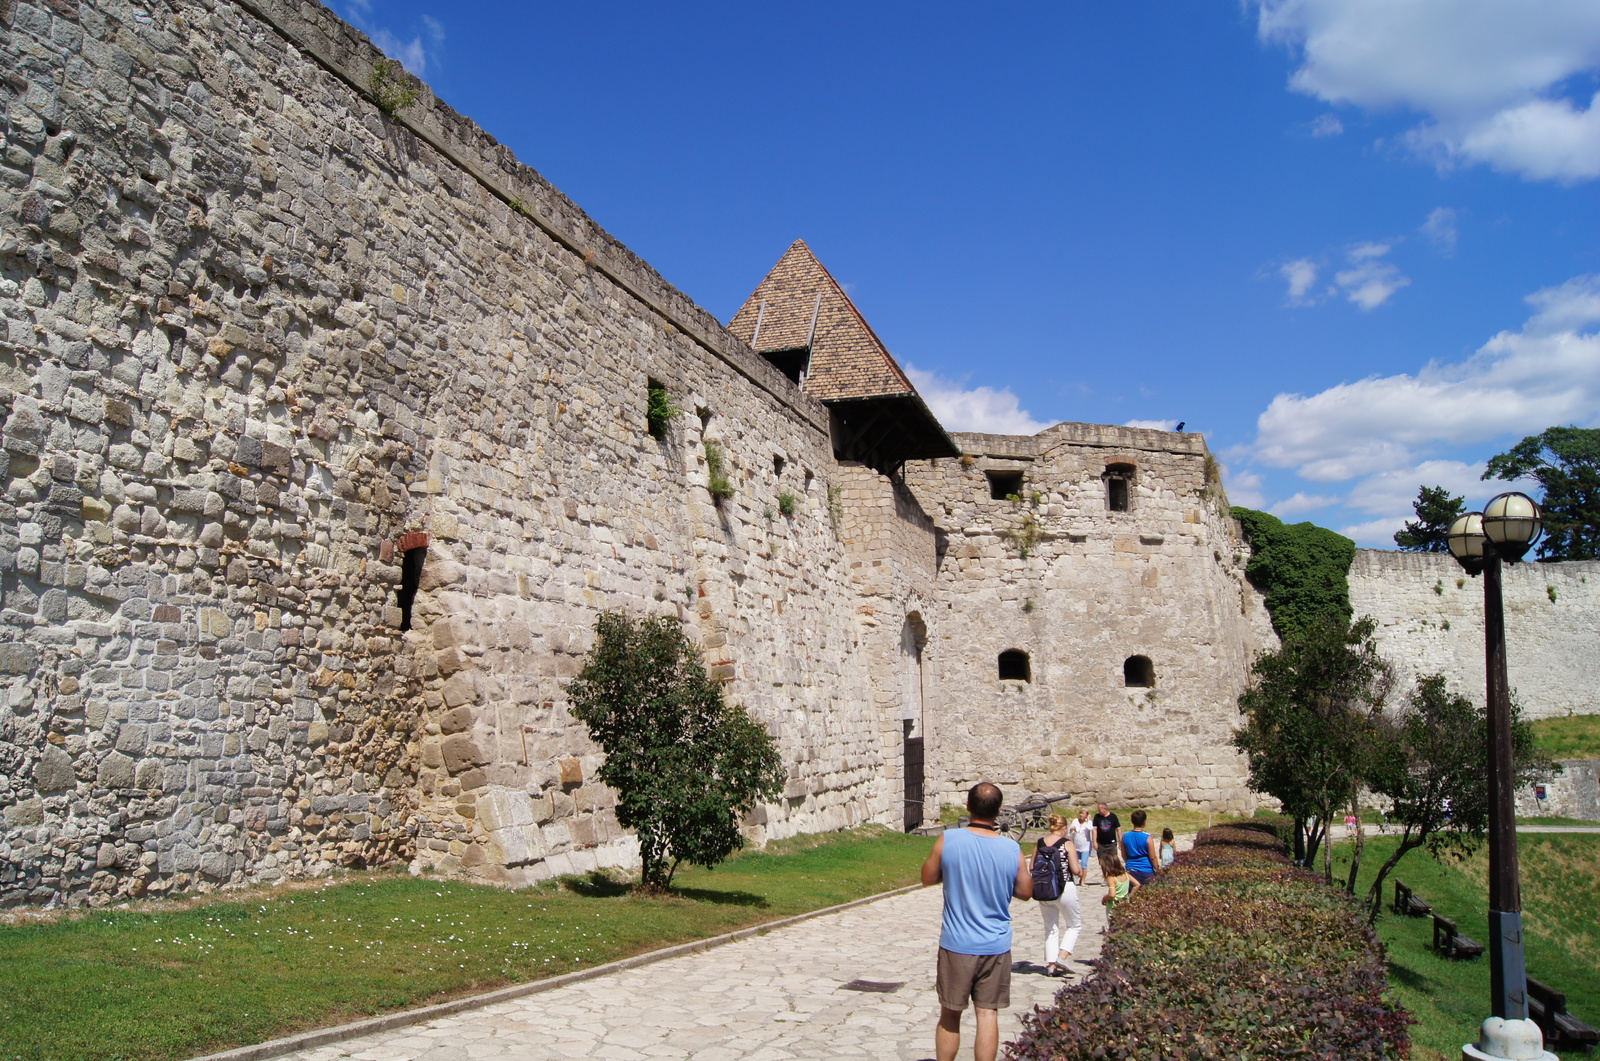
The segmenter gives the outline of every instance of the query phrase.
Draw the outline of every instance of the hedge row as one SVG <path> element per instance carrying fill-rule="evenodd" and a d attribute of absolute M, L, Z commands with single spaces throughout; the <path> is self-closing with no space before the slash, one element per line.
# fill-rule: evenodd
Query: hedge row
<path fill-rule="evenodd" d="M 1007 1061 L 1247 1061 L 1270 1058 L 1378 1061 L 1409 1058 L 1408 1013 L 1387 1000 L 1383 948 L 1352 902 L 1316 875 L 1292 866 L 1271 826 L 1246 823 L 1201 831 L 1193 851 L 1180 855 L 1171 870 L 1112 911 L 1110 932 L 1093 978 L 1063 988 L 1052 1005 L 1025 1016 L 1023 1037 L 1008 1046 Z"/>

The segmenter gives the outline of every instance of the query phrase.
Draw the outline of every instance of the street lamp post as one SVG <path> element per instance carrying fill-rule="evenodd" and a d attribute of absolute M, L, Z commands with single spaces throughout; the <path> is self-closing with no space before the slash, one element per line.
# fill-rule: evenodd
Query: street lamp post
<path fill-rule="evenodd" d="M 1449 551 L 1470 575 L 1484 574 L 1487 719 L 1489 762 L 1489 936 L 1492 1017 L 1484 1022 L 1479 1043 L 1463 1047 L 1463 1058 L 1556 1059 L 1543 1049 L 1542 1036 L 1536 1024 L 1527 1018 L 1527 992 L 1521 917 L 1520 878 L 1515 821 L 1514 763 L 1505 646 L 1502 588 L 1502 564 L 1519 562 L 1542 532 L 1542 514 L 1537 504 L 1524 494 L 1509 491 L 1492 498 L 1481 513 L 1468 513 L 1455 520 L 1447 539 Z"/>

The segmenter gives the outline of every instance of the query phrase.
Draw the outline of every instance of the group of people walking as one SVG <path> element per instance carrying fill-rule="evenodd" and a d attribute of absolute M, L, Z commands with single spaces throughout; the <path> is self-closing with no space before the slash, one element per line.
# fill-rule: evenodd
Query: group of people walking
<path fill-rule="evenodd" d="M 969 1003 L 975 1005 L 977 1022 L 975 1052 L 976 1061 L 994 1061 L 998 1048 L 998 1010 L 1009 1006 L 1012 939 L 1010 899 L 1037 899 L 1044 922 L 1045 974 L 1064 977 L 1083 925 L 1078 890 L 1087 886 L 1091 851 L 1095 852 L 1105 893 L 1101 901 L 1110 906 L 1125 899 L 1172 864 L 1176 851 L 1172 829 L 1164 829 L 1158 842 L 1144 829 L 1148 818 L 1142 809 L 1131 813 L 1132 828 L 1124 833 L 1119 817 L 1102 802 L 1093 817 L 1084 809 L 1074 819 L 1056 813 L 1048 817 L 1048 831 L 1028 854 L 996 827 L 1003 796 L 997 786 L 982 781 L 968 793 L 969 826 L 943 832 L 923 865 L 921 875 L 923 885 L 944 884 L 944 907 L 936 978 L 941 1012 L 936 1038 L 937 1061 L 953 1061 L 959 1048 L 961 1016 Z"/>
<path fill-rule="evenodd" d="M 1076 821 L 1058 813 L 1048 816 L 1048 833 L 1036 842 L 1031 871 L 1034 887 L 1033 898 L 1039 901 L 1045 932 L 1044 946 L 1046 975 L 1064 976 L 1082 925 L 1078 888 L 1087 885 L 1091 848 L 1096 849 L 1101 879 L 1107 890 L 1100 901 L 1109 906 L 1129 896 L 1173 861 L 1176 849 L 1172 829 L 1165 829 L 1158 846 L 1152 847 L 1152 837 L 1145 829 L 1147 813 L 1139 809 L 1132 813 L 1133 828 L 1123 834 L 1119 817 L 1102 802 L 1091 820 L 1088 809 L 1079 811 Z"/>

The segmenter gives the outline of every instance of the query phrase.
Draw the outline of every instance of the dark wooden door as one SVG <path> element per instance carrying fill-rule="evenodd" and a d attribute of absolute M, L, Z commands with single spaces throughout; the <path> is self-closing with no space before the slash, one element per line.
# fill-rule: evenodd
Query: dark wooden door
<path fill-rule="evenodd" d="M 922 824 L 924 808 L 924 738 L 907 736 L 903 738 L 904 792 L 904 812 L 905 830 L 909 832 Z"/>

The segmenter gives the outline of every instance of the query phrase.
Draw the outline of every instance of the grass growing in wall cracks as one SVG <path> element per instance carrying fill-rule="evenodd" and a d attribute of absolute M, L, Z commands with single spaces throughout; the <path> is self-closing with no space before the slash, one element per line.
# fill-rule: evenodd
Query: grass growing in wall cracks
<path fill-rule="evenodd" d="M 721 444 L 713 440 L 705 440 L 704 445 L 705 457 L 707 468 L 707 488 L 714 500 L 720 502 L 733 496 L 735 489 L 727 471 L 725 454 Z"/>
<path fill-rule="evenodd" d="M 385 113 L 392 116 L 415 104 L 420 96 L 420 90 L 399 61 L 385 58 L 375 62 L 369 75 L 368 89 L 376 105 Z"/>
<path fill-rule="evenodd" d="M 797 509 L 798 499 L 796 495 L 787 491 L 779 493 L 777 500 L 778 510 L 786 517 L 793 517 Z"/>

